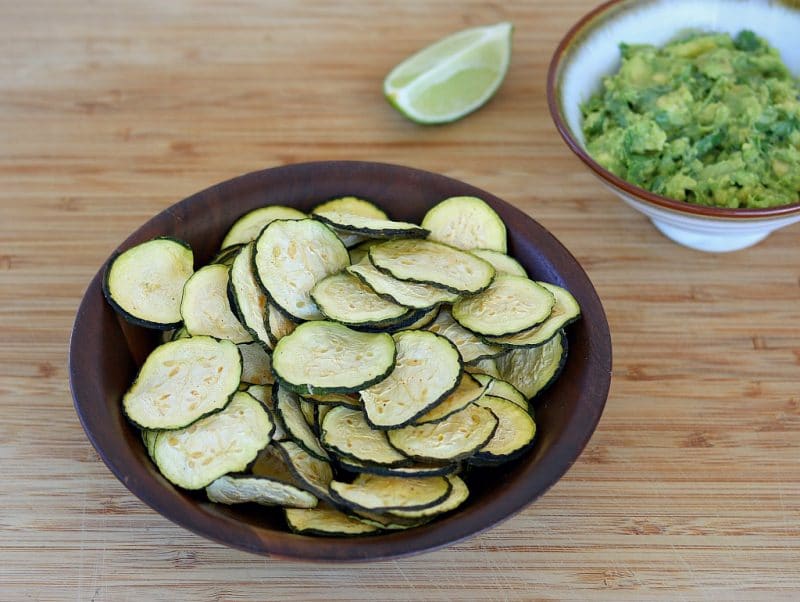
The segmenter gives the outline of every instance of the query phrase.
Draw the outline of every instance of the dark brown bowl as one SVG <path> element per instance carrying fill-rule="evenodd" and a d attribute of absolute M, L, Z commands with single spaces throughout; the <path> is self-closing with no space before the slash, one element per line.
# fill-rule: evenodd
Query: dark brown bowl
<path fill-rule="evenodd" d="M 285 166 L 247 174 L 204 190 L 182 201 L 147 222 L 119 246 L 120 251 L 159 235 L 171 235 L 190 242 L 199 266 L 211 258 L 232 222 L 244 212 L 268 204 L 284 204 L 308 211 L 319 201 L 348 194 L 377 200 L 393 218 L 419 222 L 428 208 L 450 195 L 478 195 L 495 208 L 508 226 L 510 250 L 533 277 L 569 288 L 581 305 L 583 318 L 568 328 L 570 354 L 562 375 L 536 404 L 537 443 L 524 457 L 501 467 L 470 474 L 471 498 L 460 510 L 428 525 L 411 530 L 383 535 L 344 539 L 301 536 L 286 531 L 280 511 L 263 507 L 217 505 L 204 500 L 203 494 L 184 491 L 167 482 L 150 461 L 138 433 L 122 414 L 120 399 L 147 353 L 157 344 L 159 334 L 123 323 L 105 301 L 101 289 L 102 267 L 90 283 L 78 311 L 71 337 L 69 367 L 74 406 L 90 441 L 109 468 L 131 492 L 162 515 L 197 534 L 232 547 L 259 554 L 315 561 L 368 561 L 408 555 L 441 547 L 478 533 L 519 512 L 554 484 L 579 456 L 598 423 L 609 391 L 611 368 L 611 342 L 606 318 L 596 291 L 577 261 L 551 234 L 525 214 L 487 192 L 444 176 L 405 167 L 365 162 L 320 162 Z"/>

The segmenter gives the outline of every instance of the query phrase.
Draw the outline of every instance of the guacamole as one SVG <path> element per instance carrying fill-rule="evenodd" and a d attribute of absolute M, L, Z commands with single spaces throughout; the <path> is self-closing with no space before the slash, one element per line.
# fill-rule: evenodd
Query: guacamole
<path fill-rule="evenodd" d="M 695 34 L 658 48 L 651 45 L 620 45 L 622 64 L 617 73 L 603 80 L 603 89 L 582 106 L 584 133 L 588 151 L 599 164 L 623 179 L 648 190 L 673 199 L 702 205 L 733 208 L 762 208 L 800 202 L 800 82 L 792 76 L 776 51 L 751 31 L 743 31 L 734 37 L 726 34 Z"/>

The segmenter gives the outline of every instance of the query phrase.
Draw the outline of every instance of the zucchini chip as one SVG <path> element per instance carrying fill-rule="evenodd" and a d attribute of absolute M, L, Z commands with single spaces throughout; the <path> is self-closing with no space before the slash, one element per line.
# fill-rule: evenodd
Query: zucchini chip
<path fill-rule="evenodd" d="M 558 376 L 566 362 L 567 352 L 567 339 L 563 333 L 559 333 L 544 344 L 536 347 L 512 349 L 496 360 L 501 378 L 509 382 L 524 395 L 527 399 L 531 399 L 550 385 Z"/>
<path fill-rule="evenodd" d="M 465 365 L 465 370 L 471 374 L 475 375 L 482 374 L 497 378 L 501 378 L 496 364 L 495 357 L 490 358 L 486 358 L 474 361 Z"/>
<path fill-rule="evenodd" d="M 337 406 L 327 413 L 322 424 L 322 430 L 321 439 L 323 446 L 340 457 L 382 466 L 399 466 L 408 464 L 409 460 L 390 445 L 384 432 L 371 428 L 362 412 L 342 406 Z"/>
<path fill-rule="evenodd" d="M 473 374 L 474 378 L 486 386 L 485 395 L 490 395 L 503 398 L 511 401 L 521 407 L 525 412 L 529 411 L 529 405 L 527 400 L 521 392 L 508 382 L 499 378 L 492 377 L 485 374 Z"/>
<path fill-rule="evenodd" d="M 226 406 L 239 385 L 242 367 L 240 354 L 236 346 L 228 341 L 219 341 L 210 337 L 198 336 L 165 343 L 153 350 L 144 362 L 137 377 L 123 398 L 123 409 L 127 417 L 139 427 L 149 429 L 176 429 L 186 427 L 197 420 Z"/>
<path fill-rule="evenodd" d="M 443 476 L 457 473 L 460 469 L 459 463 L 429 464 L 415 463 L 404 466 L 390 466 L 376 465 L 344 457 L 338 457 L 338 463 L 345 470 L 355 473 L 366 473 L 384 476 L 413 477 L 432 476 Z"/>
<path fill-rule="evenodd" d="M 492 437 L 469 461 L 474 464 L 498 464 L 515 458 L 525 451 L 533 443 L 536 431 L 535 421 L 529 413 L 513 402 L 502 398 L 487 395 L 478 400 L 477 404 L 490 410 L 498 418 L 498 426 Z"/>
<path fill-rule="evenodd" d="M 312 216 L 338 231 L 366 236 L 370 238 L 425 238 L 429 231 L 416 224 L 362 216 L 344 212 L 327 210 L 325 211 L 315 211 Z"/>
<path fill-rule="evenodd" d="M 301 410 L 298 396 L 276 384 L 273 389 L 273 402 L 279 422 L 289 437 L 309 453 L 321 460 L 328 460 L 329 456 L 320 443 Z"/>
<path fill-rule="evenodd" d="M 297 323 L 290 319 L 281 311 L 271 303 L 268 303 L 266 310 L 266 318 L 267 332 L 271 343 L 271 347 L 274 347 L 280 339 L 292 333 L 297 326 Z"/>
<path fill-rule="evenodd" d="M 507 336 L 529 329 L 542 322 L 550 316 L 555 301 L 554 295 L 544 287 L 526 278 L 504 274 L 498 274 L 487 289 L 476 295 L 460 299 L 452 306 L 452 316 L 463 327 L 477 334 L 492 336 Z"/>
<path fill-rule="evenodd" d="M 251 342 L 253 338 L 240 322 L 231 309 L 228 296 L 229 268 L 221 264 L 211 264 L 196 271 L 185 284 L 181 306 L 181 313 L 187 330 L 192 336 L 206 335 L 221 339 L 231 340 L 235 343 Z"/>
<path fill-rule="evenodd" d="M 362 521 L 330 507 L 318 507 L 311 509 L 296 509 L 286 508 L 285 513 L 286 523 L 292 531 L 299 534 L 309 535 L 352 537 L 380 532 L 380 527 Z"/>
<path fill-rule="evenodd" d="M 277 205 L 272 205 L 253 210 L 240 217 L 232 226 L 224 238 L 221 247 L 223 251 L 235 245 L 246 244 L 256 239 L 265 226 L 276 220 L 299 220 L 307 218 L 307 215 L 294 208 Z"/>
<path fill-rule="evenodd" d="M 284 387 L 304 395 L 356 392 L 384 379 L 391 371 L 395 364 L 395 342 L 391 335 L 384 333 L 364 333 L 353 330 L 343 325 L 327 321 L 311 321 L 298 326 L 294 332 L 278 341 L 273 353 L 273 372 Z"/>
<path fill-rule="evenodd" d="M 183 429 L 160 432 L 153 446 L 153 458 L 161 473 L 172 483 L 185 489 L 202 489 L 218 478 L 230 472 L 241 472 L 255 459 L 259 451 L 269 443 L 275 425 L 261 404 L 247 393 L 238 391 L 225 409 L 202 419 Z"/>
<path fill-rule="evenodd" d="M 476 197 L 460 196 L 443 200 L 428 211 L 420 224 L 430 231 L 430 240 L 442 242 L 461 249 L 489 249 L 503 253 L 507 253 L 507 234 L 505 224 L 496 212 L 484 201 Z"/>
<path fill-rule="evenodd" d="M 332 495 L 338 503 L 355 510 L 379 514 L 395 510 L 419 510 L 430 507 L 444 500 L 449 494 L 452 488 L 451 482 L 445 477 L 397 477 L 361 474 L 351 483 L 332 481 L 330 487 Z"/>
<path fill-rule="evenodd" d="M 389 219 L 388 215 L 375 204 L 365 199 L 353 196 L 346 196 L 325 201 L 314 207 L 312 214 L 331 212 L 345 213 L 351 215 L 385 220 Z"/>
<path fill-rule="evenodd" d="M 176 239 L 161 237 L 139 244 L 115 256 L 106 270 L 103 282 L 103 293 L 113 309 L 129 322 L 142 327 L 166 330 L 178 327 L 182 319 L 180 309 L 184 285 L 193 273 L 193 253 L 188 244 Z"/>
<path fill-rule="evenodd" d="M 368 254 L 370 262 L 379 270 L 400 280 L 433 285 L 456 293 L 471 294 L 478 293 L 489 286 L 495 274 L 494 268 L 487 262 L 467 252 L 436 242 L 425 240 L 396 239 L 370 247 Z"/>
<path fill-rule="evenodd" d="M 552 293 L 555 299 L 555 303 L 549 316 L 544 322 L 527 330 L 512 335 L 496 337 L 492 336 L 484 338 L 487 342 L 506 347 L 534 347 L 545 343 L 550 340 L 563 328 L 570 323 L 578 319 L 580 315 L 580 308 L 574 297 L 564 288 L 544 282 L 539 282 L 540 285 Z"/>
<path fill-rule="evenodd" d="M 379 239 L 368 239 L 353 247 L 352 248 L 348 247 L 348 251 L 351 265 L 355 265 L 365 260 L 368 263 L 367 253 L 369 248 L 374 245 L 385 241 Z"/>
<path fill-rule="evenodd" d="M 275 422 L 275 430 L 272 436 L 272 441 L 280 441 L 289 438 L 278 421 L 272 397 L 272 386 L 258 385 L 250 385 L 245 391 L 259 401 L 263 405 Z"/>
<path fill-rule="evenodd" d="M 446 513 L 455 509 L 467 500 L 469 496 L 469 491 L 465 482 L 459 477 L 455 475 L 451 475 L 446 477 L 450 482 L 452 487 L 450 493 L 444 500 L 433 506 L 420 510 L 396 510 L 391 512 L 392 516 L 397 516 L 403 518 L 417 518 L 430 517 Z"/>
<path fill-rule="evenodd" d="M 157 430 L 143 429 L 141 431 L 141 436 L 149 457 L 152 459 L 153 455 L 153 447 L 156 439 L 158 435 L 161 431 Z"/>
<path fill-rule="evenodd" d="M 225 475 L 215 480 L 206 487 L 206 493 L 210 501 L 223 504 L 254 503 L 270 506 L 277 505 L 292 508 L 312 508 L 316 506 L 318 501 L 313 494 L 288 484 L 273 480 L 268 478 L 249 475 Z"/>
<path fill-rule="evenodd" d="M 399 304 L 411 308 L 429 310 L 442 303 L 453 303 L 460 297 L 457 293 L 426 284 L 402 281 L 382 272 L 370 263 L 369 259 L 363 260 L 359 263 L 348 267 L 347 271 L 356 276 L 380 296 Z"/>
<path fill-rule="evenodd" d="M 272 385 L 275 381 L 271 366 L 271 360 L 267 351 L 257 342 L 239 344 L 238 346 L 242 359 L 242 370 L 241 383 L 260 385 Z"/>
<path fill-rule="evenodd" d="M 434 321 L 427 326 L 427 330 L 445 337 L 455 344 L 465 363 L 498 356 L 504 352 L 504 348 L 486 343 L 474 333 L 460 325 L 453 317 L 449 309 L 442 308 Z"/>
<path fill-rule="evenodd" d="M 212 259 L 209 263 L 212 264 L 222 264 L 230 267 L 241 249 L 244 245 L 240 244 L 236 244 L 219 251 Z"/>
<path fill-rule="evenodd" d="M 460 355 L 454 345 L 445 338 L 428 331 L 415 330 L 401 332 L 393 335 L 397 352 L 397 358 L 394 368 L 385 379 L 361 391 L 361 397 L 368 422 L 374 427 L 380 429 L 398 428 L 409 424 L 427 412 L 453 392 L 460 382 L 462 372 Z"/>
<path fill-rule="evenodd" d="M 407 330 L 416 330 L 425 328 L 435 320 L 440 310 L 439 306 L 436 306 L 428 310 L 417 310 L 421 313 L 416 321 L 412 322 L 403 329 Z"/>
<path fill-rule="evenodd" d="M 268 301 L 253 273 L 252 262 L 253 243 L 249 243 L 242 248 L 233 261 L 230 269 L 229 284 L 229 295 L 232 309 L 243 326 L 250 332 L 253 337 L 264 345 L 271 348 L 273 344 L 268 333 L 265 318 Z"/>
<path fill-rule="evenodd" d="M 362 406 L 359 396 L 355 394 L 330 393 L 332 394 L 313 394 L 304 396 L 304 398 L 316 404 L 330 406 L 337 406 L 341 405 L 348 406 L 353 408 L 360 409 Z"/>
<path fill-rule="evenodd" d="M 471 253 L 492 264 L 498 274 L 502 273 L 517 276 L 528 278 L 528 275 L 524 267 L 514 258 L 504 253 L 487 249 L 471 249 Z"/>
<path fill-rule="evenodd" d="M 490 410 L 473 403 L 442 421 L 420 425 L 414 425 L 388 432 L 389 443 L 403 454 L 413 459 L 424 462 L 454 462 L 471 456 L 491 439 L 498 425 L 498 420 Z"/>
<path fill-rule="evenodd" d="M 258 452 L 256 459 L 253 461 L 249 472 L 253 475 L 267 478 L 294 486 L 301 489 L 301 485 L 299 481 L 289 468 L 284 455 L 273 441 Z"/>
<path fill-rule="evenodd" d="M 283 441 L 275 444 L 276 448 L 280 451 L 287 466 L 294 478 L 302 484 L 303 488 L 309 491 L 319 498 L 326 499 L 329 495 L 329 486 L 333 478 L 333 472 L 330 463 L 320 459 L 308 453 L 293 441 Z"/>
<path fill-rule="evenodd" d="M 326 277 L 342 270 L 350 264 L 348 252 L 335 233 L 322 223 L 311 218 L 293 221 L 276 220 L 267 225 L 256 241 L 254 260 L 256 276 L 270 298 L 271 302 L 293 319 L 302 320 L 317 320 L 323 317 L 310 295 L 315 284 Z"/>
<path fill-rule="evenodd" d="M 329 319 L 353 327 L 366 327 L 380 328 L 414 312 L 408 308 L 387 300 L 378 295 L 369 287 L 356 277 L 344 270 L 317 282 L 310 295 L 321 311 Z"/>
<path fill-rule="evenodd" d="M 416 419 L 414 424 L 423 424 L 431 422 L 437 422 L 443 420 L 452 414 L 463 409 L 471 403 L 481 397 L 484 393 L 486 389 L 486 385 L 484 385 L 467 373 L 464 373 L 458 386 L 453 392 L 423 415 Z"/>

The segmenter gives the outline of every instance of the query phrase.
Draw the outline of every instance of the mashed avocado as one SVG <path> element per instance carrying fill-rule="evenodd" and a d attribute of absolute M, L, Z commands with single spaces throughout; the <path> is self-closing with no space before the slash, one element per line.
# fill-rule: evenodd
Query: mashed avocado
<path fill-rule="evenodd" d="M 603 89 L 582 106 L 583 126 L 588 151 L 598 163 L 625 180 L 663 196 L 696 204 L 733 208 L 756 208 L 771 207 L 800 201 L 800 82 L 792 77 L 776 50 L 750 31 L 742 31 L 734 38 L 726 34 L 696 34 L 659 48 L 649 45 L 621 45 L 622 65 L 617 73 L 603 80 Z"/>

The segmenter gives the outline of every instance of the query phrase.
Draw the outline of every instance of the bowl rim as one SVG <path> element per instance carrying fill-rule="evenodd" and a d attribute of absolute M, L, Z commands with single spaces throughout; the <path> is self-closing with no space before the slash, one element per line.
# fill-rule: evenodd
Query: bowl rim
<path fill-rule="evenodd" d="M 546 90 L 548 108 L 557 130 L 567 145 L 578 158 L 606 183 L 628 195 L 663 209 L 703 218 L 723 218 L 729 220 L 753 220 L 784 217 L 800 213 L 800 200 L 790 204 L 766 208 L 727 208 L 701 205 L 679 201 L 657 194 L 633 184 L 617 176 L 596 162 L 575 138 L 563 115 L 560 88 L 562 72 L 567 59 L 571 56 L 575 45 L 591 31 L 603 24 L 606 20 L 639 3 L 647 3 L 649 0 L 610 0 L 592 9 L 577 21 L 567 32 L 560 41 L 553 54 L 548 68 Z"/>
<path fill-rule="evenodd" d="M 91 411 L 97 402 L 86 398 L 92 386 L 87 383 L 87 354 L 85 341 L 81 335 L 87 324 L 97 319 L 91 308 L 103 300 L 100 284 L 104 270 L 111 256 L 104 261 L 90 282 L 80 303 L 70 337 L 68 362 L 71 392 L 76 413 L 87 437 L 107 467 L 128 490 L 148 506 L 172 522 L 202 537 L 235 549 L 276 558 L 312 562 L 368 562 L 402 557 L 438 549 L 474 536 L 514 516 L 547 491 L 567 472 L 581 454 L 596 429 L 607 401 L 611 379 L 612 347 L 607 318 L 596 290 L 579 262 L 545 227 L 506 201 L 462 181 L 432 172 L 392 164 L 360 161 L 320 161 L 285 165 L 252 172 L 218 183 L 189 196 L 151 217 L 118 245 L 118 250 L 129 248 L 157 220 L 181 215 L 181 210 L 211 197 L 224 197 L 227 190 L 236 190 L 238 185 L 250 182 L 260 183 L 283 172 L 305 173 L 316 170 L 339 172 L 343 169 L 353 170 L 351 174 L 370 169 L 380 173 L 405 174 L 418 183 L 428 178 L 469 193 L 482 194 L 488 202 L 499 202 L 500 208 L 522 222 L 521 227 L 529 225 L 543 233 L 545 240 L 535 242 L 536 248 L 547 248 L 558 253 L 555 262 L 566 261 L 573 268 L 594 314 L 594 321 L 587 325 L 590 361 L 587 369 L 595 378 L 591 391 L 585 391 L 586 402 L 565 426 L 560 437 L 551 446 L 555 461 L 540 464 L 533 478 L 509 486 L 508 494 L 479 506 L 467 521 L 449 520 L 458 514 L 443 518 L 417 530 L 387 533 L 376 536 L 344 539 L 311 537 L 252 525 L 232 518 L 216 515 L 210 519 L 199 503 L 189 503 L 187 507 L 179 508 L 159 494 L 160 490 L 142 481 L 149 478 L 144 467 L 131 464 L 130 459 L 115 457 L 102 442 L 108 436 Z M 229 532 L 207 527 L 200 519 L 229 527 Z M 342 549 L 357 539 L 363 546 L 350 553 Z M 307 539 L 310 545 L 300 545 L 299 539 Z"/>

